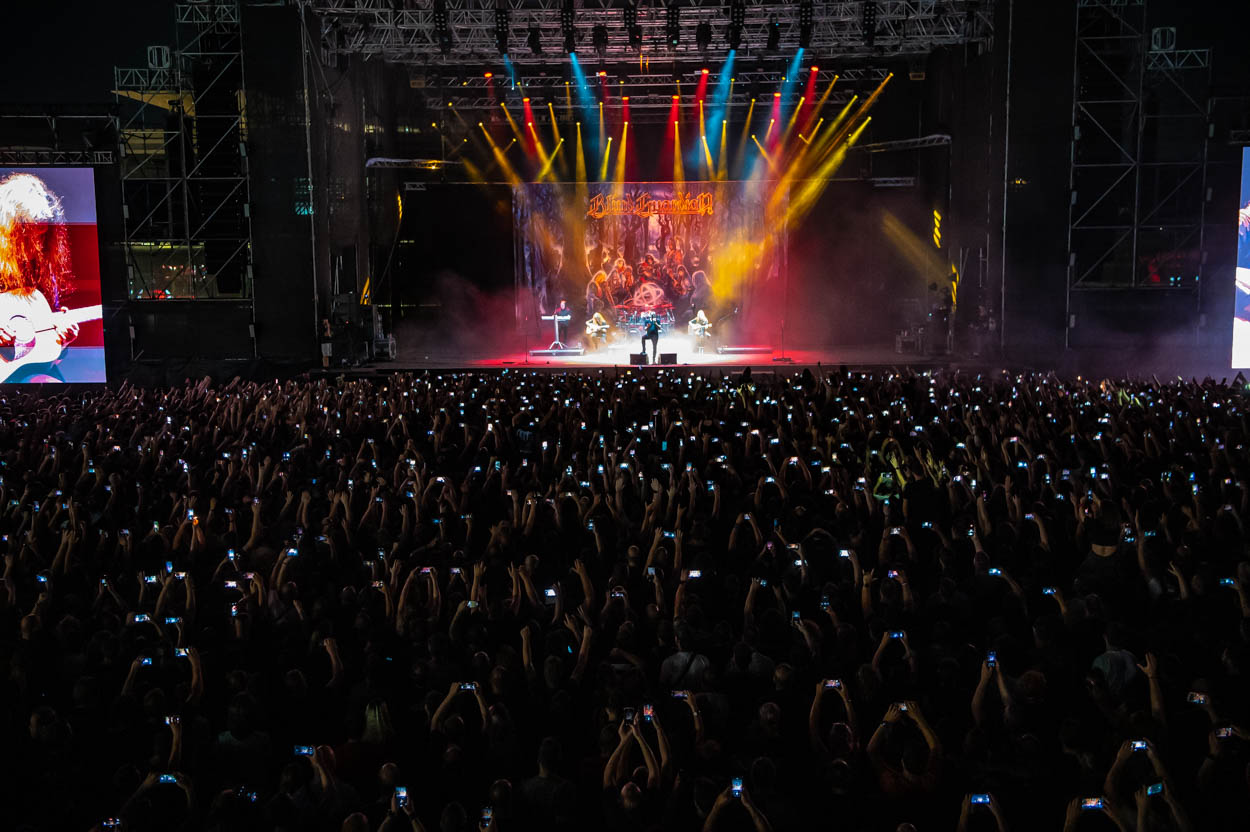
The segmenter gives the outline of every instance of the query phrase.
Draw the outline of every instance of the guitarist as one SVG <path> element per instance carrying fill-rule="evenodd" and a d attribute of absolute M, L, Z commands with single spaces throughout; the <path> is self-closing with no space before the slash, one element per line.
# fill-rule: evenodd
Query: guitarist
<path fill-rule="evenodd" d="M 606 346 L 607 338 L 610 326 L 607 320 L 600 312 L 596 311 L 586 323 L 585 330 L 592 350 L 598 350 Z"/>
<path fill-rule="evenodd" d="M 711 323 L 702 309 L 698 309 L 696 316 L 689 323 L 689 330 L 694 340 L 696 347 L 696 351 L 700 353 L 704 352 L 706 343 L 709 336 Z"/>
<path fill-rule="evenodd" d="M 41 302 L 51 310 L 57 343 L 64 348 L 78 336 L 79 326 L 69 315 L 66 307 L 60 306 L 62 278 L 70 274 L 72 269 L 67 225 L 61 202 L 39 177 L 24 172 L 0 179 L 0 348 L 13 346 L 17 335 L 6 325 L 10 319 L 7 308 L 22 309 Z M 23 379 L 10 377 L 9 382 Z"/>

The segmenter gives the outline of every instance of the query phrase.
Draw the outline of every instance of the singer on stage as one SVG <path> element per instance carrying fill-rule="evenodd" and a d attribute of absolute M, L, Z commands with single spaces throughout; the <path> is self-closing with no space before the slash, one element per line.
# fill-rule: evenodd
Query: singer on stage
<path fill-rule="evenodd" d="M 645 356 L 647 349 L 647 342 L 650 341 L 652 345 L 651 359 L 651 363 L 656 363 L 658 351 L 658 342 L 661 330 L 660 322 L 658 318 L 654 313 L 650 313 L 646 320 L 644 332 L 642 338 L 642 351 Z"/>

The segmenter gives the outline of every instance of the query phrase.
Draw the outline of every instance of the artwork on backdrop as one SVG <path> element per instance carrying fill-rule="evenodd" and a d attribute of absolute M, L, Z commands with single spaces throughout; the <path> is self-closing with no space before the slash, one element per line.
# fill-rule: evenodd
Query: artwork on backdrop
<path fill-rule="evenodd" d="M 1238 216 L 1238 246 L 1235 297 L 1235 312 L 1233 334 L 1232 368 L 1250 368 L 1250 147 L 1243 148 L 1243 164 Z"/>
<path fill-rule="evenodd" d="M 702 310 L 710 320 L 724 323 L 720 330 L 741 326 L 767 292 L 779 292 L 785 269 L 785 227 L 768 227 L 764 221 L 766 196 L 750 183 L 679 183 L 526 184 L 516 186 L 513 197 L 517 324 L 538 334 L 540 322 L 566 299 L 575 316 L 570 331 L 579 332 L 583 322 L 605 320 L 612 332 L 635 337 L 644 331 L 649 321 L 657 318 L 663 330 L 681 329 Z"/>

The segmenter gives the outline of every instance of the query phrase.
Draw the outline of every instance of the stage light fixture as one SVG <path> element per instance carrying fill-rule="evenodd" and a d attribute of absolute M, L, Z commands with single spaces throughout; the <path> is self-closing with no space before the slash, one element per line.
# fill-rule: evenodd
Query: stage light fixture
<path fill-rule="evenodd" d="M 541 54 L 543 50 L 540 30 L 535 26 L 530 26 L 527 37 L 527 44 L 530 50 L 535 54 Z"/>
<path fill-rule="evenodd" d="M 607 27 L 602 24 L 596 24 L 592 30 L 592 43 L 597 53 L 602 57 L 606 54 L 609 41 L 609 36 Z"/>
<path fill-rule="evenodd" d="M 496 43 L 498 51 L 501 55 L 507 55 L 509 44 L 509 32 L 510 12 L 506 4 L 502 4 L 496 6 L 494 20 Z"/>
<path fill-rule="evenodd" d="M 740 48 L 745 21 L 746 5 L 745 0 L 731 0 L 730 11 L 730 23 L 727 38 L 728 47 L 732 50 L 736 50 Z"/>
<path fill-rule="evenodd" d="M 560 10 L 560 21 L 561 29 L 564 39 L 564 51 L 571 54 L 576 52 L 576 35 L 574 25 L 575 9 L 573 0 L 564 0 Z"/>
<path fill-rule="evenodd" d="M 441 51 L 445 54 L 451 50 L 452 40 L 448 19 L 446 0 L 433 0 L 432 4 L 433 20 L 436 37 Z"/>
<path fill-rule="evenodd" d="M 696 45 L 700 51 L 705 51 L 710 47 L 712 40 L 712 26 L 706 21 L 702 21 L 697 25 L 695 33 Z"/>
<path fill-rule="evenodd" d="M 798 13 L 799 27 L 799 47 L 804 48 L 809 48 L 813 28 L 814 14 L 814 4 L 813 0 L 800 0 Z"/>
<path fill-rule="evenodd" d="M 638 17 L 637 0 L 626 0 L 624 11 L 624 23 L 628 38 L 628 42 L 631 49 L 640 49 L 642 44 L 642 28 L 638 24 Z"/>
<path fill-rule="evenodd" d="M 666 32 L 668 43 L 671 49 L 676 49 L 680 41 L 680 7 L 675 3 L 670 3 L 667 7 L 666 28 Z"/>
<path fill-rule="evenodd" d="M 769 51 L 776 51 L 780 49 L 781 28 L 776 14 L 772 14 L 769 18 L 766 49 Z"/>
<path fill-rule="evenodd" d="M 861 26 L 865 45 L 870 47 L 875 45 L 875 39 L 878 20 L 878 7 L 875 0 L 864 0 L 861 11 Z"/>

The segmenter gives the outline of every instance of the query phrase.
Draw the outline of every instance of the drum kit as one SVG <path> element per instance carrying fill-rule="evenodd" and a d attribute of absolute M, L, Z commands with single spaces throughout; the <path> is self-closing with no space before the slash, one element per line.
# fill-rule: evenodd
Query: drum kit
<path fill-rule="evenodd" d="M 653 314 L 659 319 L 662 333 L 667 333 L 673 326 L 676 320 L 673 304 L 665 299 L 664 291 L 654 283 L 644 282 L 626 304 L 616 304 L 616 325 L 619 330 L 634 336 L 640 336 L 645 328 L 648 318 Z"/>

